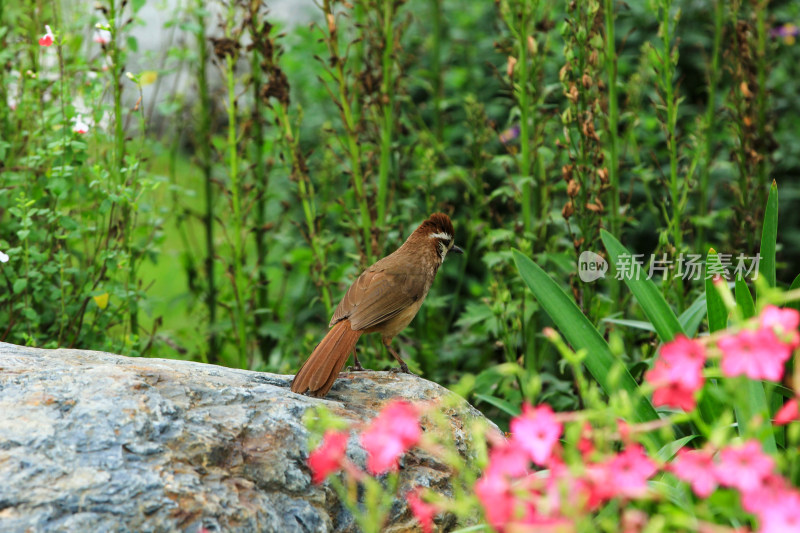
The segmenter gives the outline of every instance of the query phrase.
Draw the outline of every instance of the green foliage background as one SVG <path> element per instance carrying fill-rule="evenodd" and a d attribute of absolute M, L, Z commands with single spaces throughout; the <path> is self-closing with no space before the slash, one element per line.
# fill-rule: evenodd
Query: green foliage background
<path fill-rule="evenodd" d="M 163 20 L 164 48 L 147 52 L 132 34 L 146 1 L 104 0 L 91 12 L 80 2 L 34 5 L 0 0 L 0 159 L 0 249 L 11 258 L 0 266 L 0 341 L 46 347 L 69 346 L 159 357 L 177 357 L 291 374 L 322 337 L 336 301 L 366 265 L 396 248 L 433 210 L 449 213 L 466 256 L 448 259 L 419 315 L 397 343 L 413 371 L 462 392 L 501 423 L 523 397 L 566 409 L 578 406 L 572 370 L 540 333 L 551 322 L 519 277 L 510 251 L 515 247 L 559 281 L 639 381 L 657 343 L 653 331 L 620 323 L 620 319 L 648 321 L 624 285 L 612 278 L 585 284 L 577 277 L 577 257 L 585 250 L 606 254 L 599 230 L 607 229 L 633 253 L 677 258 L 679 254 L 716 252 L 752 256 L 758 252 L 764 206 L 773 179 L 780 185 L 778 284 L 788 285 L 800 271 L 800 230 L 796 176 L 800 170 L 799 51 L 790 24 L 800 21 L 800 7 L 794 2 L 681 1 L 457 2 L 438 0 L 324 2 L 310 14 L 315 24 L 283 27 L 257 2 L 178 2 Z M 703 281 L 684 281 L 673 273 L 657 283 L 668 304 L 680 315 L 706 289 Z M 385 369 L 390 363 L 376 338 L 361 341 L 366 366 Z M 45 49 L 36 41 L 52 25 L 57 44 Z M 92 125 L 87 135 L 71 131 L 79 113 Z M 111 31 L 108 44 L 94 42 L 96 24 Z"/>

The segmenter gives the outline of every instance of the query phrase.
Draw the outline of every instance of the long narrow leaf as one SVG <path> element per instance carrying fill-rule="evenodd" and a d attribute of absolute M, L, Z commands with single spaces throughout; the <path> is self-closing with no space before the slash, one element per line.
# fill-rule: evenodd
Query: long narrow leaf
<path fill-rule="evenodd" d="M 512 253 L 519 273 L 542 307 L 575 350 L 585 349 L 588 355 L 584 360 L 585 366 L 604 391 L 610 395 L 620 388 L 626 391 L 632 399 L 639 398 L 634 405 L 636 421 L 643 422 L 657 419 L 658 415 L 650 402 L 640 393 L 638 385 L 623 365 L 621 373 L 616 369 L 622 364 L 613 355 L 608 345 L 592 323 L 586 318 L 576 304 L 556 282 L 542 269 L 518 250 L 514 249 Z M 611 380 L 611 373 L 619 378 Z"/>
<path fill-rule="evenodd" d="M 773 180 L 769 193 L 763 221 L 761 241 L 760 245 L 759 276 L 763 276 L 770 287 L 776 287 L 776 256 L 777 236 L 778 214 L 778 194 L 776 182 Z"/>
<path fill-rule="evenodd" d="M 727 328 L 728 311 L 720 294 L 714 285 L 713 279 L 709 274 L 710 271 L 721 271 L 722 266 L 719 257 L 714 249 L 710 247 L 706 260 L 705 292 L 706 296 L 709 333 L 715 332 Z"/>
<path fill-rule="evenodd" d="M 700 294 L 695 300 L 678 318 L 679 321 L 687 336 L 694 337 L 703 319 L 706 315 L 706 298 L 705 294 Z"/>
<path fill-rule="evenodd" d="M 605 230 L 601 230 L 601 238 L 612 261 L 616 265 L 621 265 L 620 258 L 624 257 L 631 259 L 630 271 L 623 273 L 622 277 L 653 326 L 662 342 L 667 342 L 673 339 L 677 334 L 686 334 L 677 317 L 662 295 L 655 283 L 644 276 L 640 265 L 632 260 L 632 255 L 616 238 Z"/>
<path fill-rule="evenodd" d="M 741 314 L 744 319 L 752 318 L 756 314 L 754 302 L 752 296 L 748 287 L 741 275 L 738 275 L 735 284 L 735 298 Z"/>

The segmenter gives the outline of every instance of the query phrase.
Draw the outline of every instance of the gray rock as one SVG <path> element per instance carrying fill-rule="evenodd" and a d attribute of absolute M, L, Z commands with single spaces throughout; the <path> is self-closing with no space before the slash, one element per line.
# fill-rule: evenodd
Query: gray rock
<path fill-rule="evenodd" d="M 371 419 L 394 396 L 438 404 L 453 395 L 444 388 L 415 376 L 382 372 L 343 373 L 326 399 L 305 397 L 289 392 L 290 377 L 181 361 L 125 357 L 101 352 L 74 350 L 43 350 L 0 343 L 0 532 L 46 531 L 141 532 L 257 531 L 296 532 L 357 531 L 355 523 L 328 484 L 313 485 L 306 465 L 308 434 L 301 417 L 309 406 L 325 405 L 336 415 L 355 423 Z M 400 474 L 401 493 L 417 483 L 447 495 L 451 492 L 449 467 L 417 448 L 404 457 Z M 460 453 L 469 459 L 471 442 L 468 430 L 472 421 L 484 417 L 461 399 L 456 408 L 444 409 Z M 402 497 L 394 503 L 386 531 L 410 531 L 416 526 Z M 366 456 L 352 433 L 347 456 L 363 468 Z M 442 531 L 456 526 L 452 515 L 438 518 Z M 427 432 L 437 426 L 423 423 Z"/>

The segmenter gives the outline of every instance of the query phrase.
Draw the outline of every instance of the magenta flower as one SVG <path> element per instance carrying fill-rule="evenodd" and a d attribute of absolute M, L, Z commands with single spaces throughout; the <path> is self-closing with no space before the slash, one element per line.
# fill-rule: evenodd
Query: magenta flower
<path fill-rule="evenodd" d="M 373 474 L 382 474 L 392 470 L 397 470 L 400 456 L 417 443 L 421 436 L 421 431 L 417 409 L 409 403 L 404 401 L 391 401 L 372 422 L 367 430 L 361 434 L 361 443 L 368 454 L 367 469 Z"/>
<path fill-rule="evenodd" d="M 417 487 L 406 494 L 406 500 L 413 515 L 422 527 L 423 533 L 432 533 L 433 529 L 433 520 L 439 509 L 434 505 L 423 501 L 420 496 L 421 488 Z"/>
<path fill-rule="evenodd" d="M 531 460 L 537 464 L 543 466 L 547 465 L 554 447 L 557 443 L 562 431 L 562 425 L 557 419 L 550 405 L 540 405 L 534 409 L 527 402 L 522 409 L 522 414 L 511 421 L 510 428 L 512 435 L 512 442 L 527 452 Z"/>
<path fill-rule="evenodd" d="M 678 453 L 675 459 L 670 466 L 670 469 L 677 478 L 689 483 L 697 496 L 702 498 L 706 498 L 717 488 L 717 479 L 715 466 L 713 462 L 713 456 L 710 451 L 698 450 L 693 450 L 682 448 Z"/>
<path fill-rule="evenodd" d="M 760 443 L 754 440 L 750 440 L 743 445 L 736 447 L 727 447 L 720 452 L 720 461 L 716 468 L 716 477 L 721 485 L 736 488 L 743 492 L 753 491 L 761 487 L 764 481 L 772 472 L 774 465 L 774 459 L 762 451 Z"/>
<path fill-rule="evenodd" d="M 89 127 L 87 123 L 83 122 L 82 116 L 78 115 L 79 116 L 75 119 L 75 123 L 72 129 L 73 132 L 81 134 L 88 133 Z"/>
<path fill-rule="evenodd" d="M 605 462 L 609 478 L 612 484 L 610 488 L 614 496 L 619 496 L 627 498 L 638 498 L 644 496 L 647 490 L 647 480 L 658 471 L 658 467 L 646 454 L 640 445 L 634 445 Z"/>
<path fill-rule="evenodd" d="M 774 424 L 779 425 L 785 425 L 796 420 L 800 420 L 800 409 L 797 398 L 792 398 L 775 414 Z"/>
<path fill-rule="evenodd" d="M 340 431 L 328 430 L 324 435 L 322 444 L 315 450 L 309 454 L 308 465 L 312 472 L 312 481 L 317 484 L 322 482 L 331 474 L 339 470 L 344 459 L 349 435 L 344 431 Z"/>
<path fill-rule="evenodd" d="M 45 25 L 46 33 L 39 39 L 39 43 L 41 46 L 48 47 L 52 45 L 54 41 L 54 36 L 49 25 Z"/>
<path fill-rule="evenodd" d="M 773 381 L 780 381 L 784 372 L 784 363 L 791 357 L 792 347 L 780 341 L 773 330 L 769 328 L 762 328 L 756 331 L 748 330 L 743 330 L 734 335 L 727 336 L 719 339 L 717 345 L 722 353 L 721 369 L 724 375 L 731 377 L 743 375 L 755 380 L 762 379 Z"/>

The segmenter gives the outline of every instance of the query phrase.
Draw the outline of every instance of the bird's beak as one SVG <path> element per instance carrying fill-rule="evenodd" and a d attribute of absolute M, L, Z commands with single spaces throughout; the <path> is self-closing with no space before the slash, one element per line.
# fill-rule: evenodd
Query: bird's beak
<path fill-rule="evenodd" d="M 455 245 L 454 244 L 450 250 L 450 251 L 458 254 L 462 254 L 465 252 L 459 246 Z"/>

